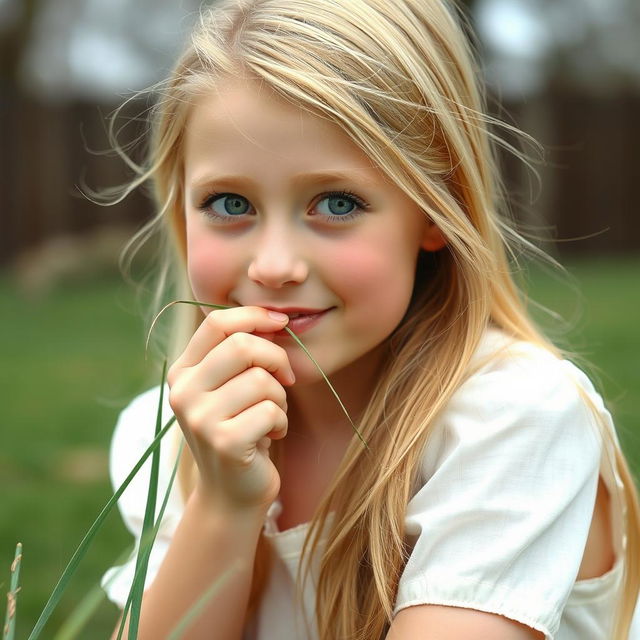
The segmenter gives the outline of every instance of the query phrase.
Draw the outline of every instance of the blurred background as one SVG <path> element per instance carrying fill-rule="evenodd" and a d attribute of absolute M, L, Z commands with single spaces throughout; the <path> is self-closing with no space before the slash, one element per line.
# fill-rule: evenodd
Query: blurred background
<path fill-rule="evenodd" d="M 109 151 L 106 119 L 127 97 L 165 77 L 196 17 L 200 2 L 189 0 L 0 0 L 0 281 L 3 425 L 0 457 L 0 583 L 6 590 L 15 543 L 24 544 L 17 638 L 26 638 L 75 547 L 110 496 L 107 467 L 109 439 L 119 410 L 137 393 L 156 382 L 157 367 L 144 358 L 144 302 L 120 275 L 116 261 L 126 241 L 151 214 L 145 193 L 135 193 L 118 205 L 101 208 L 80 194 L 83 183 L 96 190 L 120 184 L 130 176 L 122 160 Z M 588 369 L 603 391 L 616 418 L 620 439 L 637 475 L 640 470 L 640 224 L 637 192 L 640 176 L 640 10 L 638 0 L 468 0 L 465 7 L 479 38 L 479 51 L 495 115 L 528 132 L 542 144 L 546 154 L 535 165 L 540 181 L 519 161 L 505 154 L 502 160 L 513 211 L 522 226 L 568 268 L 564 277 L 524 262 L 519 277 L 532 299 L 559 312 L 563 321 L 531 307 L 548 331 L 588 362 Z M 115 514 L 95 541 L 45 633 L 46 638 L 108 638 L 118 612 L 93 590 L 100 576 L 126 549 L 130 539 Z M 125 144 L 145 132 L 139 117 L 149 106 L 148 100 L 132 100 L 122 112 L 120 142 Z M 74 635 L 64 628 L 82 598 L 95 592 L 97 610 L 88 627 Z"/>

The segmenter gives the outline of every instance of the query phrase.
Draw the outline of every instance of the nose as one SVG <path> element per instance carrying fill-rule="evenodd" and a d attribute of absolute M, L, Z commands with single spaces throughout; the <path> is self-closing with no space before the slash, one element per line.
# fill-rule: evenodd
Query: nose
<path fill-rule="evenodd" d="M 281 224 L 266 227 L 262 230 L 255 246 L 248 270 L 248 277 L 255 282 L 270 288 L 280 288 L 289 284 L 300 284 L 306 280 L 309 270 L 308 263 L 303 255 L 301 243 L 291 231 L 283 229 Z"/>

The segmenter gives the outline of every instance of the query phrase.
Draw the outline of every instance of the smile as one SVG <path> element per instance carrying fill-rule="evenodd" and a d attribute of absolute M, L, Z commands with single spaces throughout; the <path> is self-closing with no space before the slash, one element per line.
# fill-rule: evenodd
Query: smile
<path fill-rule="evenodd" d="M 317 325 L 334 307 L 323 311 L 311 312 L 312 313 L 291 312 L 287 314 L 290 318 L 287 328 L 297 335 L 304 333 Z M 288 332 L 284 329 L 274 334 L 277 336 L 289 336 Z"/>

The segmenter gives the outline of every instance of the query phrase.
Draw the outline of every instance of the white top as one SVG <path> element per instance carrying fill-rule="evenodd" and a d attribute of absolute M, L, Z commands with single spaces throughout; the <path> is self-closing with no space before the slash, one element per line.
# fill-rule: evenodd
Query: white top
<path fill-rule="evenodd" d="M 405 515 L 406 533 L 414 547 L 400 581 L 394 613 L 408 606 L 427 603 L 465 607 L 500 614 L 544 632 L 548 640 L 610 640 L 612 619 L 622 577 L 623 549 L 621 481 L 614 464 L 614 446 L 619 446 L 610 415 L 587 377 L 571 363 L 530 344 L 518 342 L 475 373 L 460 387 L 439 419 L 422 458 L 420 478 Z M 245 631 L 244 640 L 271 640 L 317 638 L 313 613 L 314 585 L 308 580 L 302 599 L 310 625 L 307 629 L 292 588 L 308 523 L 280 532 L 276 523 L 282 505 L 276 500 L 268 512 L 264 530 L 275 551 L 272 572 L 256 617 Z M 153 437 L 159 392 L 157 387 L 137 397 L 120 415 L 111 446 L 111 473 L 114 486 L 119 486 Z M 616 557 L 615 566 L 601 577 L 576 582 L 592 518 L 599 474 L 611 493 L 611 516 Z M 125 524 L 139 541 L 150 465 L 146 465 L 118 502 Z M 174 487 L 150 560 L 147 584 L 153 579 L 166 552 L 184 507 L 178 490 Z M 111 568 L 102 582 L 110 599 L 123 608 L 135 566 L 134 557 L 121 568 Z M 589 396 L 602 415 L 615 443 L 606 448 L 577 387 Z M 162 500 L 175 458 L 174 446 L 164 446 L 161 455 L 158 503 Z M 478 352 L 478 358 L 505 344 L 504 335 L 490 329 Z M 640 640 L 640 608 L 637 609 L 629 640 Z M 165 400 L 165 420 L 172 414 Z"/>

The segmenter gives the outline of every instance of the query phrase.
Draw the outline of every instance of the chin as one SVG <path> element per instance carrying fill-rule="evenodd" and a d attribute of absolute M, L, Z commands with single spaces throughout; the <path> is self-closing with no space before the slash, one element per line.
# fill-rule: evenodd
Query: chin
<path fill-rule="evenodd" d="M 319 383 L 326 386 L 327 384 L 322 374 L 314 364 L 309 360 L 308 364 L 301 367 L 296 365 L 295 363 L 292 363 L 293 370 L 296 377 L 296 381 L 290 388 L 294 389 L 309 386 L 316 385 Z M 327 377 L 331 379 L 332 370 L 329 370 L 320 363 L 318 363 Z M 304 354 L 303 357 L 308 358 Z"/>

